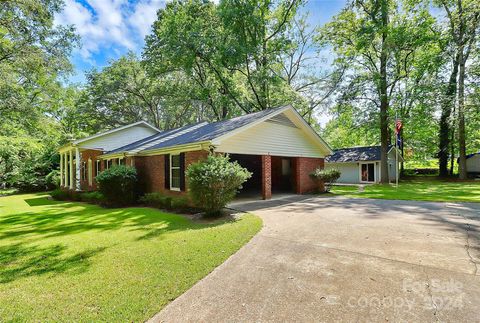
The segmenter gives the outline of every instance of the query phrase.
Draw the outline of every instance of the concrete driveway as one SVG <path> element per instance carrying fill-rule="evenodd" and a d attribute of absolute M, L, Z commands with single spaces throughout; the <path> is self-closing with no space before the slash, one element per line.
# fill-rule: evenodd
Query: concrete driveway
<path fill-rule="evenodd" d="M 264 220 L 264 228 L 248 244 L 152 319 L 157 322 L 176 322 L 197 321 L 210 322 L 227 321 L 231 322 L 274 321 L 333 322 L 480 322 L 480 205 L 361 199 L 337 197 L 317 197 L 311 198 L 292 197 L 274 201 L 238 204 L 234 207 L 252 211 Z"/>

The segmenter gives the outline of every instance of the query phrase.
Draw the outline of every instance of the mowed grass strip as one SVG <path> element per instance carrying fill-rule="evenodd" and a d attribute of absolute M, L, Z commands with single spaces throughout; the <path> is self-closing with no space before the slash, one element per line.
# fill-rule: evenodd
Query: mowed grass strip
<path fill-rule="evenodd" d="M 106 209 L 88 204 L 52 201 L 44 194 L 26 194 L 0 197 L 0 321 L 113 321 L 117 322 L 144 321 L 152 316 L 223 262 L 247 242 L 260 230 L 262 223 L 258 217 L 248 214 L 235 221 L 219 221 L 212 224 L 195 223 L 184 217 L 147 208 Z"/>
<path fill-rule="evenodd" d="M 345 195 L 355 197 L 383 199 L 412 200 L 429 201 L 452 202 L 480 202 L 480 181 L 453 182 L 437 180 L 426 180 L 421 179 L 417 180 L 406 180 L 400 182 L 398 188 L 393 185 L 365 185 L 362 192 L 355 186 L 334 186 L 331 191 L 334 194 Z"/>

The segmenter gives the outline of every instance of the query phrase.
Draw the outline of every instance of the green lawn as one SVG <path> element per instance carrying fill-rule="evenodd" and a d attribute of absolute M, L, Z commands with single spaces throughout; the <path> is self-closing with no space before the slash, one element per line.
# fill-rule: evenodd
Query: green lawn
<path fill-rule="evenodd" d="M 255 235 L 261 227 L 261 219 L 252 215 L 246 215 L 235 221 L 222 221 L 212 224 L 198 224 L 178 215 L 164 213 L 157 210 L 146 208 L 105 209 L 92 205 L 52 201 L 44 194 L 27 194 L 0 197 L 0 321 L 109 321 L 114 322 L 145 321 L 224 261 Z"/>
<path fill-rule="evenodd" d="M 398 189 L 393 185 L 366 185 L 361 193 L 357 186 L 334 186 L 331 193 L 357 197 L 384 199 L 411 200 L 434 201 L 463 202 L 480 202 L 480 182 L 468 181 L 470 182 L 451 182 L 436 180 L 428 180 L 421 179 L 417 180 L 400 181 Z"/>

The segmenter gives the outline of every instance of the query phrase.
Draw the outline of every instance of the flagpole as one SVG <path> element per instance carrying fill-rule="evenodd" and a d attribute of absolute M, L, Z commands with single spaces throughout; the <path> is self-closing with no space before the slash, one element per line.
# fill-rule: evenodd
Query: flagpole
<path fill-rule="evenodd" d="M 395 173 L 396 171 L 396 188 L 398 188 L 399 175 L 398 172 L 398 146 L 399 130 L 397 129 L 397 125 L 395 124 L 396 134 L 395 138 L 396 158 Z M 396 108 L 396 118 L 395 123 L 397 123 L 398 121 L 398 113 Z"/>

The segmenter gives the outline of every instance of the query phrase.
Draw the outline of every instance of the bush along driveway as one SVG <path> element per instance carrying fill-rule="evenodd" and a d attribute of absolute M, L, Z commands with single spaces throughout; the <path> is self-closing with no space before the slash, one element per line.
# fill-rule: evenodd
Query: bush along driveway
<path fill-rule="evenodd" d="M 11 195 L 0 199 L 0 317 L 2 321 L 145 321 L 224 261 L 255 235 L 261 227 L 261 220 L 257 217 L 247 214 L 236 220 L 203 224 L 195 223 L 184 217 L 148 208 L 105 209 L 88 204 L 52 201 L 44 194 Z"/>

